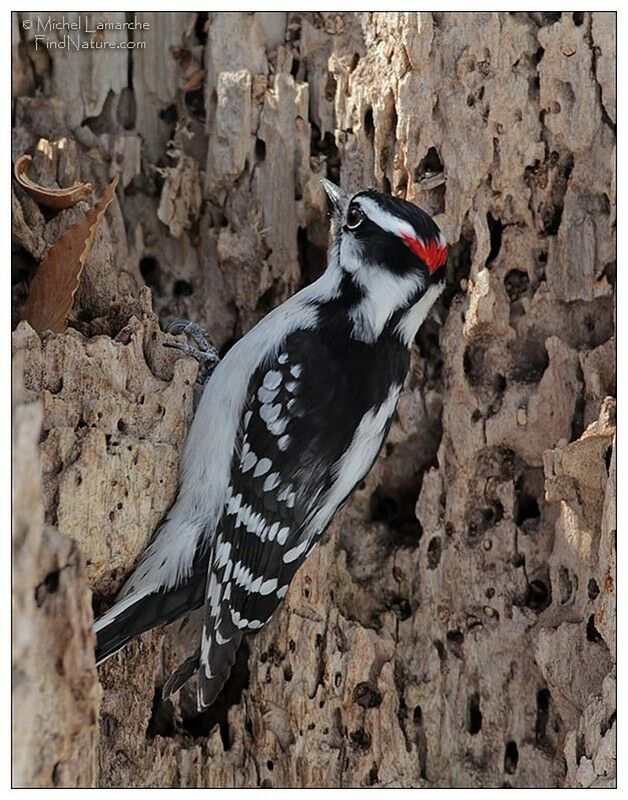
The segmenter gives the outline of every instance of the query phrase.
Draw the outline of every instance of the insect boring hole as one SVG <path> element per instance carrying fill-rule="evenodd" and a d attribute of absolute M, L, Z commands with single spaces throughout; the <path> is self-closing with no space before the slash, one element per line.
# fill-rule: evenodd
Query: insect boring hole
<path fill-rule="evenodd" d="M 415 510 L 417 499 L 417 488 L 404 488 L 393 491 L 388 491 L 380 485 L 375 491 L 370 500 L 371 517 L 374 522 L 383 522 L 390 532 L 391 546 L 418 546 L 423 532 L 422 527 L 416 516 Z"/>

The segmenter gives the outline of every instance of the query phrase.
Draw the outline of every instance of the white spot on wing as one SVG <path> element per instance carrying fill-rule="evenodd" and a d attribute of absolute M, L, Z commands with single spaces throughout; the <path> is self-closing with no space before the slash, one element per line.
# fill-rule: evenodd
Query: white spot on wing
<path fill-rule="evenodd" d="M 280 482 L 280 478 L 279 473 L 275 472 L 268 475 L 265 480 L 263 486 L 263 490 L 264 492 L 272 490 L 278 486 Z"/>
<path fill-rule="evenodd" d="M 211 571 L 207 593 L 207 597 L 210 604 L 212 615 L 216 616 L 218 612 L 221 598 L 221 584 L 219 584 L 214 573 Z"/>
<path fill-rule="evenodd" d="M 282 378 L 281 373 L 273 370 L 266 373 L 266 374 L 263 380 L 263 386 L 268 389 L 271 390 L 277 389 L 280 386 Z"/>
<path fill-rule="evenodd" d="M 241 504 L 242 498 L 242 494 L 238 494 L 238 495 L 230 499 L 227 508 L 227 514 L 230 515 L 235 514 L 239 511 Z"/>
<path fill-rule="evenodd" d="M 266 523 L 265 527 L 263 529 L 258 535 L 262 542 L 266 541 L 268 537 L 268 535 L 271 525 L 270 523 Z"/>
<path fill-rule="evenodd" d="M 259 413 L 261 418 L 267 423 L 270 423 L 276 420 L 281 410 L 281 405 L 279 404 L 271 405 L 265 404 L 261 406 Z"/>
<path fill-rule="evenodd" d="M 246 526 L 247 532 L 256 533 L 264 527 L 264 522 L 262 519 L 261 514 L 257 513 L 252 514 L 248 521 Z"/>
<path fill-rule="evenodd" d="M 289 494 L 292 490 L 292 483 L 283 487 L 281 491 L 277 495 L 277 500 L 282 501 L 286 501 Z"/>
<path fill-rule="evenodd" d="M 271 593 L 276 590 L 277 586 L 277 578 L 273 578 L 263 582 L 258 590 L 261 595 L 267 595 Z"/>
<path fill-rule="evenodd" d="M 274 390 L 270 390 L 264 387 L 260 387 L 257 393 L 258 400 L 262 403 L 269 404 L 273 402 L 277 395 L 279 391 L 278 389 Z"/>
<path fill-rule="evenodd" d="M 233 579 L 236 584 L 246 589 L 252 581 L 252 575 L 249 569 L 238 562 L 234 568 Z"/>
<path fill-rule="evenodd" d="M 283 599 L 288 591 L 289 585 L 287 584 L 277 589 L 276 594 L 276 595 L 279 599 Z"/>
<path fill-rule="evenodd" d="M 242 472 L 245 473 L 251 469 L 257 463 L 257 459 L 256 455 L 252 452 L 248 452 L 242 463 Z"/>
<path fill-rule="evenodd" d="M 290 563 L 300 557 L 307 548 L 309 543 L 308 539 L 304 539 L 300 544 L 292 548 L 286 552 L 283 556 L 283 563 Z"/>
<path fill-rule="evenodd" d="M 279 436 L 284 433 L 288 423 L 288 419 L 284 417 L 277 420 L 267 425 L 269 432 L 276 436 Z"/>
<path fill-rule="evenodd" d="M 260 459 L 255 468 L 253 475 L 253 477 L 260 477 L 264 475 L 268 472 L 272 465 L 271 459 L 265 458 Z"/>
<path fill-rule="evenodd" d="M 294 378 L 298 378 L 301 374 L 302 370 L 302 366 L 300 364 L 296 364 L 290 368 L 290 372 L 291 374 Z"/>
<path fill-rule="evenodd" d="M 211 679 L 212 675 L 209 663 L 209 653 L 212 640 L 207 631 L 203 630 L 201 645 L 201 649 L 200 660 L 204 667 L 204 671 L 207 678 Z"/>
<path fill-rule="evenodd" d="M 229 558 L 231 551 L 231 543 L 227 541 L 222 543 L 222 540 L 216 550 L 217 567 L 221 568 L 226 564 Z"/>
<path fill-rule="evenodd" d="M 288 435 L 284 435 L 278 440 L 277 445 L 279 449 L 279 450 L 283 451 L 287 450 L 288 447 L 290 442 L 290 436 Z"/>
<path fill-rule="evenodd" d="M 281 353 L 278 358 L 278 362 L 279 364 L 283 364 L 287 363 L 288 359 L 288 355 L 285 353 Z"/>

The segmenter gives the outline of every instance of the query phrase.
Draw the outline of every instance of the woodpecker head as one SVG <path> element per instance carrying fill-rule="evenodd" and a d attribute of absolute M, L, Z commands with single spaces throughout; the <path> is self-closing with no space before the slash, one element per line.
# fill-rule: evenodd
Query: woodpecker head
<path fill-rule="evenodd" d="M 426 212 L 412 203 L 371 189 L 360 191 L 350 196 L 337 186 L 323 178 L 322 183 L 332 205 L 332 237 L 329 261 L 330 267 L 341 274 L 345 296 L 356 298 L 352 311 L 357 337 L 366 340 L 376 339 L 388 323 L 402 324 L 404 339 L 413 339 L 419 326 L 444 287 L 444 269 L 447 259 L 447 246 L 438 226 Z"/>

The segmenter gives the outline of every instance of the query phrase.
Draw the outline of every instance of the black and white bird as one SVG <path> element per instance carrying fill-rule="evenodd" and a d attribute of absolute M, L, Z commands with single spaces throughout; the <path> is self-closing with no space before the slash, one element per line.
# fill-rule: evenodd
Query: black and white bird
<path fill-rule="evenodd" d="M 197 672 L 197 702 L 199 711 L 211 704 L 227 679 L 243 634 L 261 629 L 279 605 L 296 571 L 309 555 L 336 514 L 371 469 L 387 434 L 410 362 L 410 349 L 420 326 L 443 289 L 447 248 L 440 230 L 430 216 L 412 203 L 368 189 L 350 196 L 329 181 L 322 180 L 332 206 L 332 227 L 327 269 L 321 277 L 268 314 L 226 354 L 207 382 L 184 447 L 178 495 L 112 608 L 95 623 L 99 664 L 140 633 L 204 606 L 203 632 L 197 649 L 169 678 L 162 693 L 166 698 Z"/>

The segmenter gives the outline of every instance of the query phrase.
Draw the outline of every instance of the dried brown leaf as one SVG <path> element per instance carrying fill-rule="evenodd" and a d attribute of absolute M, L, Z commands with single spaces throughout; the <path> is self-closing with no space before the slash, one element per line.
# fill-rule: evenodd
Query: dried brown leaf
<path fill-rule="evenodd" d="M 76 182 L 72 186 L 61 189 L 54 189 L 41 186 L 31 179 L 26 173 L 32 161 L 32 157 L 25 153 L 16 162 L 14 172 L 16 180 L 37 203 L 46 207 L 57 211 L 70 208 L 80 201 L 88 198 L 92 190 L 90 182 Z"/>
<path fill-rule="evenodd" d="M 38 332 L 49 330 L 60 333 L 66 329 L 68 315 L 72 307 L 75 294 L 78 288 L 82 270 L 106 211 L 114 196 L 118 181 L 117 175 L 108 185 L 97 202 L 56 241 L 39 265 L 30 284 L 28 297 L 21 311 L 21 319 L 26 320 Z"/>
<path fill-rule="evenodd" d="M 184 94 L 193 91 L 197 89 L 202 85 L 206 72 L 204 69 L 199 69 L 194 73 L 184 85 L 182 90 Z"/>
<path fill-rule="evenodd" d="M 184 78 L 189 78 L 195 74 L 201 67 L 201 65 L 197 58 L 195 58 L 191 51 L 184 48 L 177 48 L 172 50 L 172 54 L 174 58 L 178 62 Z"/>

